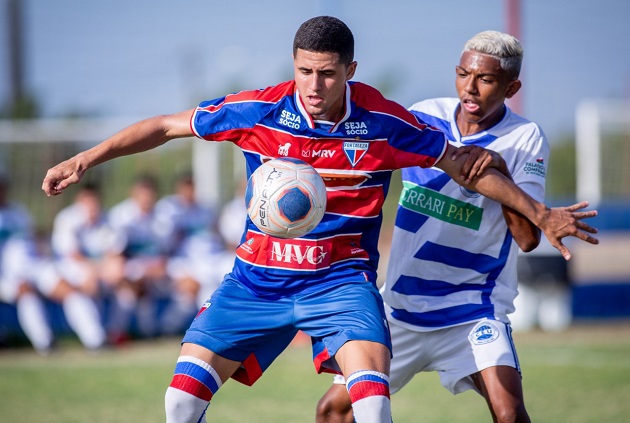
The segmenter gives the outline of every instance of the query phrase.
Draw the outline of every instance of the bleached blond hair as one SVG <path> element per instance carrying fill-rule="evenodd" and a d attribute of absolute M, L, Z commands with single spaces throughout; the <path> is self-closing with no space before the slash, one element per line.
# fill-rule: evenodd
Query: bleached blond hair
<path fill-rule="evenodd" d="M 469 51 L 477 52 L 493 56 L 499 60 L 501 68 L 513 79 L 518 79 L 520 73 L 523 57 L 523 49 L 521 44 L 518 39 L 508 34 L 496 31 L 489 30 L 478 33 L 465 43 L 462 53 Z"/>

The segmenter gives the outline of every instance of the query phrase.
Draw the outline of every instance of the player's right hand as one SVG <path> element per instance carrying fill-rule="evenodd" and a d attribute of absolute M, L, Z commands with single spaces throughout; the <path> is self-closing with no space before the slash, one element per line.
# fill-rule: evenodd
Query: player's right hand
<path fill-rule="evenodd" d="M 511 179 L 511 175 L 504 160 L 499 153 L 494 151 L 477 146 L 471 145 L 467 145 L 456 148 L 450 159 L 454 160 L 463 155 L 467 155 L 466 160 L 462 166 L 460 176 L 467 184 L 483 175 L 486 170 L 491 167 L 496 169 L 507 177 Z"/>
<path fill-rule="evenodd" d="M 589 202 L 583 201 L 568 207 L 559 207 L 547 209 L 545 218 L 539 227 L 540 227 L 552 246 L 559 250 L 565 260 L 570 260 L 572 254 L 567 247 L 563 244 L 562 239 L 569 236 L 575 237 L 591 244 L 598 245 L 600 240 L 588 234 L 597 234 L 598 230 L 582 221 L 584 219 L 594 217 L 598 214 L 596 210 L 580 211 L 588 206 Z"/>
<path fill-rule="evenodd" d="M 78 183 L 85 173 L 85 169 L 80 165 L 80 161 L 76 156 L 59 164 L 48 170 L 42 184 L 42 190 L 49 196 L 53 196 L 61 194 L 65 188 L 72 184 Z"/>

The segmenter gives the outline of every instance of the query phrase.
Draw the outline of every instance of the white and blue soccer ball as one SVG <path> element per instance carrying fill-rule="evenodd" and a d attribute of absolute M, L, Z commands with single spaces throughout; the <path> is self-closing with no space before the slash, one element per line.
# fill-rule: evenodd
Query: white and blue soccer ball
<path fill-rule="evenodd" d="M 305 162 L 294 158 L 277 158 L 264 163 L 254 171 L 248 181 L 245 196 L 248 215 L 257 228 L 268 235 L 280 238 L 294 238 L 302 236 L 312 231 L 319 223 L 324 215 L 326 207 L 326 189 L 323 179 L 313 167 Z"/>

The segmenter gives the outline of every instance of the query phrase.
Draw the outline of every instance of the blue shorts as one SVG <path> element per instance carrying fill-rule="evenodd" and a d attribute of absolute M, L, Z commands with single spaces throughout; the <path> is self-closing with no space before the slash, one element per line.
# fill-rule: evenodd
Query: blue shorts
<path fill-rule="evenodd" d="M 291 342 L 300 329 L 312 338 L 313 358 L 317 372 L 339 373 L 340 370 L 333 356 L 346 341 L 363 340 L 381 343 L 391 349 L 389 330 L 385 316 L 381 297 L 377 289 L 372 283 L 361 280 L 356 283 L 348 283 L 305 294 L 298 293 L 292 296 L 273 300 L 258 297 L 234 279 L 226 278 L 203 307 L 187 331 L 182 342 L 200 345 L 227 359 L 242 362 L 241 367 L 232 377 L 240 382 L 251 386 Z"/>

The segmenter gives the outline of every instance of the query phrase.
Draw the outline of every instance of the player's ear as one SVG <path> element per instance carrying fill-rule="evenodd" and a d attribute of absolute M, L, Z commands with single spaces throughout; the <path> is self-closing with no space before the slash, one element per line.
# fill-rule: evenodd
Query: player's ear
<path fill-rule="evenodd" d="M 357 66 L 357 62 L 355 60 L 348 65 L 346 73 L 346 81 L 348 81 L 352 79 L 356 71 Z"/>
<path fill-rule="evenodd" d="M 520 89 L 522 85 L 521 81 L 517 79 L 510 81 L 510 82 L 507 89 L 505 97 L 509 99 L 510 98 L 514 96 Z"/>

